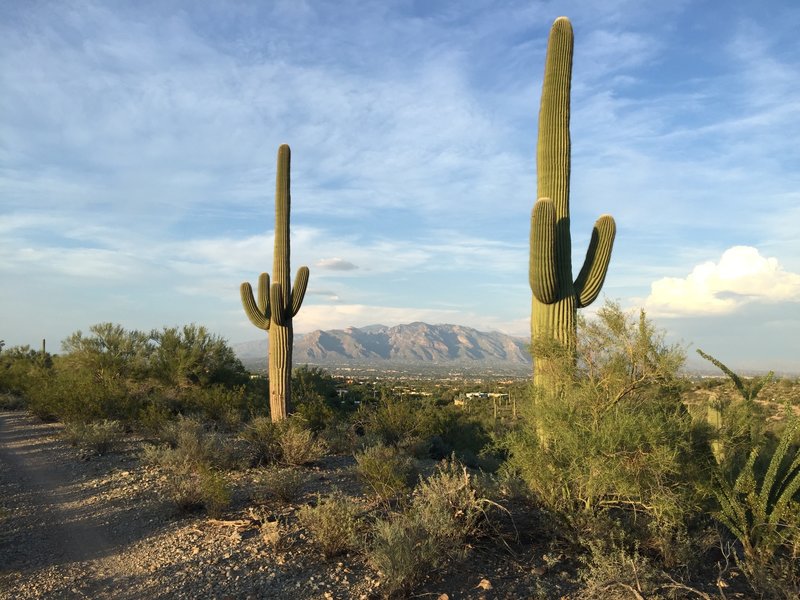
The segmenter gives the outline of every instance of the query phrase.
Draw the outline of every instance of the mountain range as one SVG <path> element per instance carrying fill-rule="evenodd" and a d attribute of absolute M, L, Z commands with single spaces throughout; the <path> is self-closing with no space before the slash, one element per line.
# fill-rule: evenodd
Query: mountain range
<path fill-rule="evenodd" d="M 395 326 L 374 325 L 358 328 L 352 327 L 342 330 L 318 330 L 294 337 L 293 362 L 296 366 L 304 364 L 332 367 L 377 367 L 462 368 L 530 373 L 531 361 L 526 340 L 496 332 L 482 332 L 470 327 L 446 324 L 432 325 L 420 322 Z M 265 368 L 268 344 L 266 335 L 260 340 L 231 345 L 235 352 L 245 365 L 256 370 Z"/>

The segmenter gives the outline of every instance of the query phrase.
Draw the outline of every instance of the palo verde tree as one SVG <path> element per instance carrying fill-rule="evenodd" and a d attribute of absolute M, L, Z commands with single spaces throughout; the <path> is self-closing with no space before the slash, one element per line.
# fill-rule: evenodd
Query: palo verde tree
<path fill-rule="evenodd" d="M 530 285 L 533 293 L 531 326 L 534 349 L 534 384 L 553 389 L 556 385 L 548 376 L 547 358 L 537 351 L 537 344 L 556 342 L 570 352 L 575 349 L 577 309 L 588 306 L 597 298 L 607 273 L 616 227 L 612 217 L 604 214 L 595 223 L 584 263 L 575 281 L 572 276 L 569 200 L 570 166 L 570 95 L 573 49 L 573 35 L 571 23 L 566 17 L 559 17 L 552 26 L 549 37 L 539 117 L 537 149 L 537 199 L 531 217 L 530 250 Z"/>
<path fill-rule="evenodd" d="M 261 273 L 258 283 L 258 298 L 254 298 L 252 287 L 246 282 L 241 284 L 240 290 L 243 307 L 250 321 L 259 328 L 268 331 L 269 337 L 268 371 L 270 412 L 273 421 L 279 421 L 285 418 L 291 410 L 291 375 L 293 332 L 292 319 L 300 309 L 308 283 L 309 269 L 305 266 L 299 267 L 293 286 L 290 286 L 290 247 L 289 230 L 290 208 L 290 147 L 284 144 L 278 149 L 275 204 L 275 227 L 272 284 L 268 273 Z"/>

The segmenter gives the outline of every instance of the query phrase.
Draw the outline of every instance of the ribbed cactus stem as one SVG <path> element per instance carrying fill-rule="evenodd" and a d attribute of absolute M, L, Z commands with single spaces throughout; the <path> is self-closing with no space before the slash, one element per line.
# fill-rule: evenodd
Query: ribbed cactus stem
<path fill-rule="evenodd" d="M 612 217 L 604 214 L 595 224 L 584 264 L 577 278 L 573 281 L 569 204 L 570 170 L 570 104 L 573 39 L 572 27 L 567 17 L 559 17 L 552 26 L 548 43 L 539 117 L 537 148 L 537 198 L 531 217 L 530 268 L 529 276 L 532 293 L 531 333 L 535 352 L 537 342 L 557 342 L 569 352 L 575 350 L 577 309 L 588 305 L 597 298 L 606 275 L 615 234 L 615 224 Z M 559 383 L 551 380 L 553 371 L 548 364 L 549 359 L 540 354 L 534 359 L 534 383 L 553 390 Z"/>
<path fill-rule="evenodd" d="M 242 303 L 246 314 L 254 325 L 269 332 L 269 345 L 268 368 L 270 413 L 273 421 L 284 420 L 291 410 L 291 375 L 293 332 L 292 319 L 300 309 L 308 283 L 309 271 L 305 265 L 299 269 L 294 282 L 294 286 L 290 285 L 290 243 L 289 228 L 290 206 L 290 150 L 288 145 L 282 145 L 278 152 L 275 203 L 275 221 L 272 283 L 269 274 L 263 273 L 259 276 L 257 300 L 254 296 L 251 285 L 246 282 L 240 285 Z"/>

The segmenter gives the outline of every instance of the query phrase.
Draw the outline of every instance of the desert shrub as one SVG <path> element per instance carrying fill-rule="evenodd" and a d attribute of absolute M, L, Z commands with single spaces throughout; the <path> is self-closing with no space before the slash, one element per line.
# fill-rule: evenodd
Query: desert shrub
<path fill-rule="evenodd" d="M 171 460 L 161 464 L 162 470 L 166 476 L 166 496 L 180 511 L 187 511 L 200 508 L 205 509 L 211 517 L 219 516 L 231 503 L 231 493 L 230 488 L 224 476 L 206 463 L 187 460 Z"/>
<path fill-rule="evenodd" d="M 258 490 L 255 495 L 254 499 L 259 502 L 264 502 L 269 497 L 273 497 L 284 503 L 291 503 L 297 500 L 307 480 L 306 475 L 298 469 L 275 466 L 271 466 L 262 470 L 259 474 L 256 481 Z"/>
<path fill-rule="evenodd" d="M 371 436 L 382 441 L 386 445 L 410 444 L 439 433 L 427 407 L 415 401 L 387 396 L 382 399 L 375 405 L 362 405 L 358 412 L 357 416 L 366 436 Z"/>
<path fill-rule="evenodd" d="M 306 427 L 302 419 L 296 416 L 292 416 L 282 421 L 274 423 L 267 417 L 255 417 L 243 430 L 241 436 L 247 443 L 251 464 L 256 465 L 262 465 L 276 463 L 292 466 L 298 466 L 307 464 L 319 459 L 324 455 L 326 448 L 323 440 Z"/>
<path fill-rule="evenodd" d="M 311 463 L 324 456 L 326 449 L 323 441 L 316 436 L 298 417 L 291 417 L 278 423 L 279 429 L 280 463 L 287 465 L 298 466 Z"/>
<path fill-rule="evenodd" d="M 304 365 L 293 370 L 292 377 L 292 399 L 295 406 L 295 411 L 298 416 L 302 417 L 308 427 L 315 433 L 319 433 L 334 420 L 341 405 L 338 398 L 336 380 L 322 368 Z"/>
<path fill-rule="evenodd" d="M 796 598 L 800 593 L 800 571 L 797 566 L 800 555 L 800 451 L 798 436 L 800 432 L 800 418 L 791 417 L 776 446 L 765 449 L 763 443 L 752 449 L 746 462 L 731 483 L 721 472 L 715 479 L 714 493 L 720 507 L 715 515 L 740 543 L 742 554 L 737 559 L 741 569 L 756 592 L 771 597 Z M 764 459 L 765 467 L 759 467 L 759 458 Z"/>
<path fill-rule="evenodd" d="M 234 468 L 238 466 L 241 460 L 240 453 L 227 437 L 215 431 L 209 431 L 204 424 L 195 418 L 179 416 L 176 420 L 166 423 L 159 433 L 160 440 L 167 445 L 150 452 L 152 456 L 157 457 L 159 451 L 164 455 L 163 459 L 156 458 L 156 462 L 179 462 L 183 461 L 209 464 L 221 468 Z"/>
<path fill-rule="evenodd" d="M 251 420 L 241 432 L 241 437 L 246 441 L 251 465 L 256 466 L 269 464 L 277 462 L 281 456 L 280 436 L 281 432 L 279 426 L 268 417 L 259 416 Z"/>
<path fill-rule="evenodd" d="M 470 538 L 478 535 L 482 527 L 486 522 L 487 510 L 492 504 L 486 499 L 480 496 L 474 480 L 466 468 L 452 457 L 439 463 L 434 474 L 418 483 L 413 493 L 410 510 L 414 512 L 441 554 L 451 557 L 466 550 L 466 541 Z"/>
<path fill-rule="evenodd" d="M 365 449 L 355 455 L 357 465 L 356 470 L 359 476 L 379 499 L 388 500 L 407 492 L 413 482 L 416 472 L 412 458 L 395 447 L 379 444 Z"/>
<path fill-rule="evenodd" d="M 584 586 L 580 598 L 603 600 L 626 600 L 630 598 L 659 597 L 655 595 L 667 579 L 666 575 L 651 562 L 636 546 L 628 547 L 623 539 L 598 540 L 594 539 L 587 541 L 588 552 L 580 557 L 584 565 L 579 574 Z"/>
<path fill-rule="evenodd" d="M 4 350 L 0 345 L 0 392 L 6 393 L 12 397 L 19 397 L 24 398 L 33 380 L 45 376 L 52 366 L 52 357 L 49 353 L 36 351 L 27 346 L 15 346 Z"/>
<path fill-rule="evenodd" d="M 348 420 L 335 420 L 328 423 L 326 427 L 320 432 L 320 436 L 331 454 L 351 454 L 357 447 L 357 436 L 353 426 Z"/>
<path fill-rule="evenodd" d="M 414 587 L 422 582 L 429 573 L 440 565 L 440 557 L 437 552 L 436 546 L 423 525 L 413 512 L 391 514 L 388 518 L 378 520 L 373 526 L 371 540 L 367 549 L 367 560 L 381 575 L 381 586 L 385 595 L 390 596 L 410 591 Z"/>
<path fill-rule="evenodd" d="M 407 592 L 422 581 L 432 571 L 464 558 L 472 542 L 484 533 L 490 508 L 498 506 L 480 494 L 475 480 L 461 463 L 452 458 L 441 462 L 431 476 L 421 481 L 414 490 L 410 504 L 403 509 L 375 522 L 367 549 L 367 559 L 381 574 L 383 588 L 387 595 Z"/>
<path fill-rule="evenodd" d="M 246 370 L 224 339 L 211 333 L 203 326 L 192 324 L 181 327 L 166 327 L 159 331 L 152 331 L 149 335 L 152 347 L 149 358 L 149 368 L 152 375 L 170 386 L 185 387 L 189 386 L 210 387 L 216 385 L 221 385 L 229 388 L 244 385 L 248 379 Z"/>
<path fill-rule="evenodd" d="M 318 496 L 316 506 L 305 506 L 299 511 L 298 516 L 300 522 L 310 533 L 314 543 L 322 552 L 326 559 L 347 552 L 357 546 L 359 525 L 357 510 L 352 501 L 340 493 L 336 492 L 326 496 Z"/>
<path fill-rule="evenodd" d="M 605 535 L 604 524 L 611 517 L 623 521 L 641 546 L 670 556 L 672 560 L 693 555 L 691 549 L 677 546 L 687 541 L 688 520 L 707 499 L 705 489 L 713 463 L 705 426 L 694 422 L 681 401 L 678 371 L 683 362 L 683 350 L 663 343 L 663 337 L 641 312 L 637 320 L 610 302 L 599 310 L 597 321 L 579 320 L 577 360 L 568 354 L 553 354 L 549 364 L 560 371 L 557 380 L 563 383 L 558 390 L 537 390 L 531 407 L 524 415 L 522 427 L 508 438 L 510 463 L 545 507 L 573 529 L 594 529 L 598 536 Z M 653 539 L 665 531 L 671 531 L 669 538 Z M 670 539 L 675 546 L 664 546 Z"/>
<path fill-rule="evenodd" d="M 112 451 L 118 447 L 122 440 L 124 433 L 124 429 L 118 421 L 108 420 L 102 420 L 89 423 L 77 422 L 67 422 L 62 431 L 62 435 L 69 444 L 98 455 L 102 455 Z"/>
<path fill-rule="evenodd" d="M 103 419 L 131 421 L 139 411 L 138 398 L 129 394 L 125 381 L 108 378 L 99 378 L 88 371 L 73 367 L 58 357 L 53 366 L 46 374 L 32 380 L 27 393 L 29 409 L 43 419 L 55 418 L 65 421 L 82 422 L 86 423 Z"/>
<path fill-rule="evenodd" d="M 177 410 L 183 414 L 194 415 L 201 420 L 214 423 L 221 431 L 233 431 L 240 428 L 243 414 L 247 401 L 245 387 L 228 388 L 217 384 L 206 387 L 192 386 L 181 390 L 174 400 Z"/>
<path fill-rule="evenodd" d="M 20 395 L 14 392 L 0 392 L 0 410 L 21 410 L 27 406 L 25 399 Z"/>

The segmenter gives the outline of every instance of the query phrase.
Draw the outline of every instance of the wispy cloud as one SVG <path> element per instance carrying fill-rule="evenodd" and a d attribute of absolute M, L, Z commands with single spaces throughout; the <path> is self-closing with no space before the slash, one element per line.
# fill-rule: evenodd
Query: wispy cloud
<path fill-rule="evenodd" d="M 350 271 L 358 269 L 358 266 L 350 262 L 338 257 L 334 257 L 332 258 L 325 258 L 318 260 L 314 265 L 319 268 L 336 271 Z"/>

